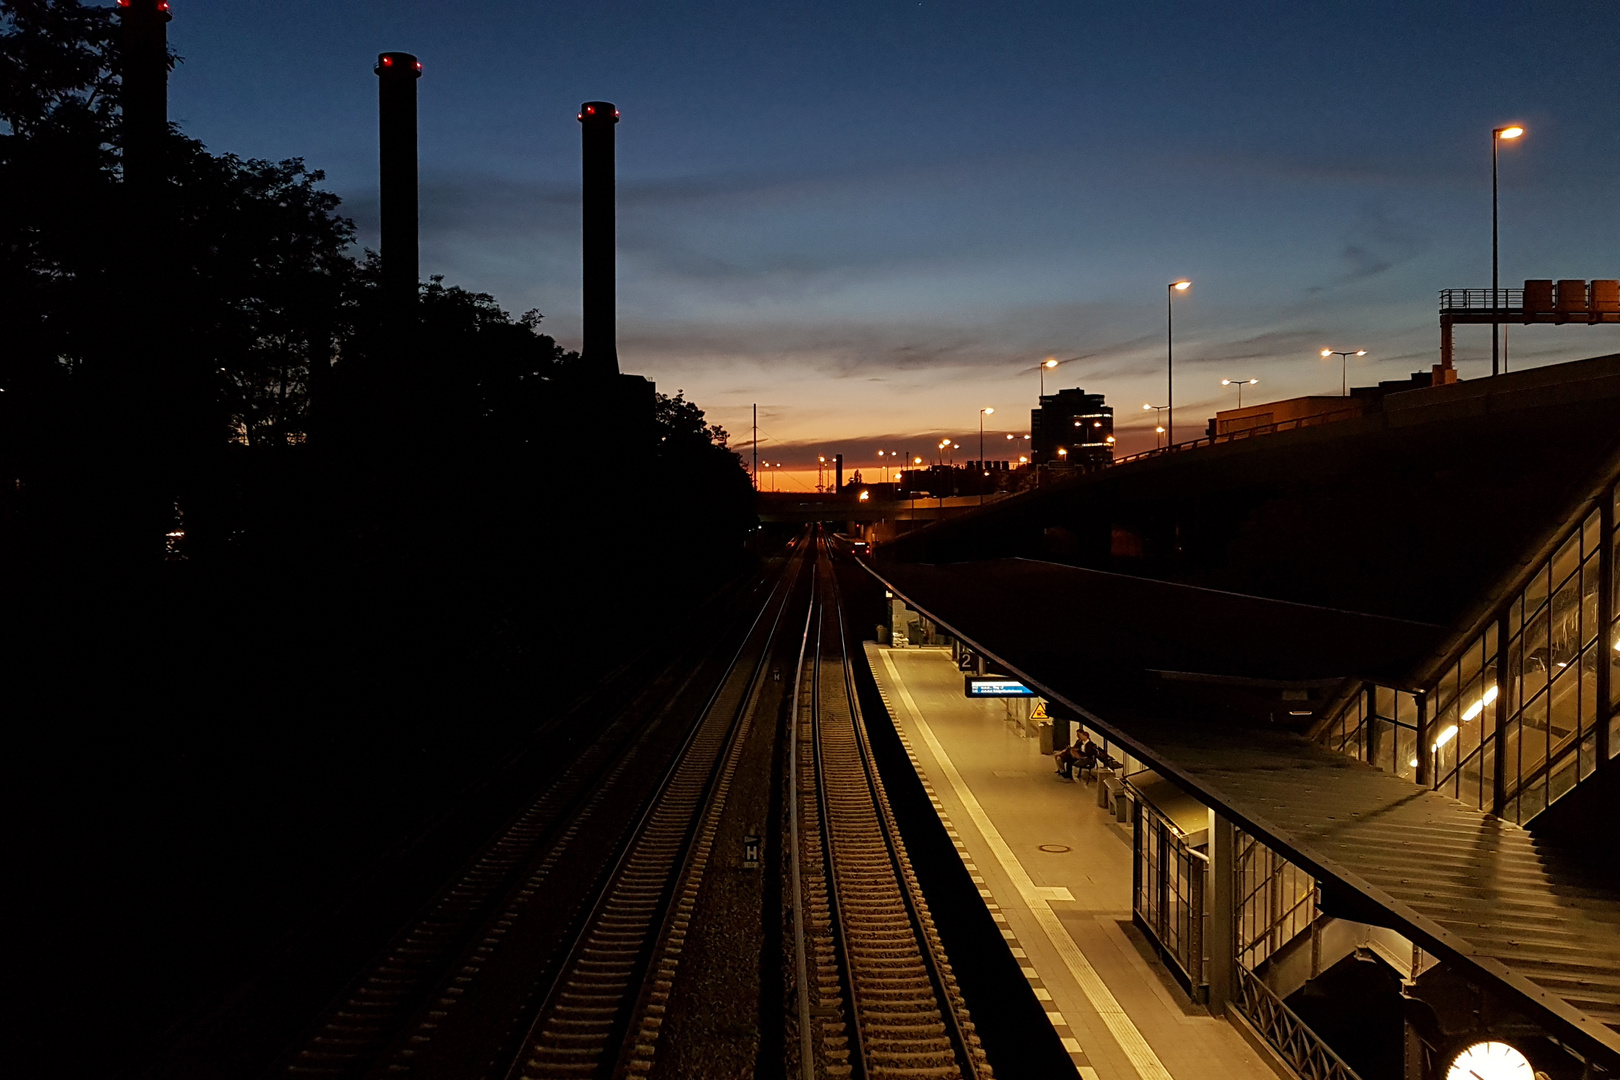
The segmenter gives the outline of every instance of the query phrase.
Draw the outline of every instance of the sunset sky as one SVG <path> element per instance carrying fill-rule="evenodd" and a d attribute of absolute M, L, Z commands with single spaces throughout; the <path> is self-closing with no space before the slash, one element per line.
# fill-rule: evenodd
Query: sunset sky
<path fill-rule="evenodd" d="M 877 448 L 922 450 L 947 434 L 970 446 L 980 407 L 995 406 L 993 435 L 1027 431 L 1042 358 L 1065 360 L 1046 384 L 1104 393 L 1119 413 L 1123 452 L 1152 445 L 1146 402 L 1164 403 L 1165 284 L 1186 276 L 1196 285 L 1176 302 L 1177 429 L 1188 438 L 1232 398 L 1221 378 L 1260 378 L 1244 401 L 1338 391 L 1339 366 L 1319 349 L 1369 349 L 1351 368 L 1352 384 L 1402 377 L 1437 361 L 1436 290 L 1490 284 L 1490 129 L 1519 121 L 1528 134 L 1501 154 L 1502 279 L 1620 277 L 1620 221 L 1613 212 L 1620 142 L 1613 78 L 1620 67 L 1620 8 L 1611 3 L 938 3 L 602 3 L 282 0 L 276 4 L 174 0 L 170 41 L 185 60 L 171 80 L 171 117 L 212 149 L 259 157 L 301 157 L 325 171 L 368 246 L 377 245 L 375 54 L 393 48 L 421 56 L 422 271 L 494 295 L 512 312 L 538 306 L 549 331 L 571 347 L 579 340 L 579 102 L 603 98 L 619 105 L 620 364 L 697 400 L 746 452 L 751 404 L 759 403 L 762 457 L 810 468 L 783 481 L 813 484 L 816 453 L 844 452 L 852 467 L 870 468 Z M 1511 367 L 1620 351 L 1620 329 L 1566 326 L 1511 329 Z M 1457 363 L 1464 379 L 1489 373 L 1488 330 L 1460 328 Z"/>

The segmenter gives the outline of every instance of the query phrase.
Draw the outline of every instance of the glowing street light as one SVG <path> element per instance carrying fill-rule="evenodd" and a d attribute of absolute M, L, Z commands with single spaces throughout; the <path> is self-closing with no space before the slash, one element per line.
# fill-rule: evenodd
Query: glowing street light
<path fill-rule="evenodd" d="M 1347 384 L 1347 359 L 1349 355 L 1363 356 L 1367 355 L 1367 350 L 1344 351 L 1334 350 L 1323 348 L 1320 354 L 1324 359 L 1332 355 L 1339 355 L 1342 359 L 1341 372 L 1342 394 L 1348 397 Z"/>
<path fill-rule="evenodd" d="M 1492 376 L 1499 374 L 1500 362 L 1500 325 L 1494 316 L 1501 309 L 1499 287 L 1498 192 L 1498 152 L 1501 141 L 1517 139 L 1525 134 L 1525 129 L 1519 125 L 1510 125 L 1493 129 L 1492 136 L 1492 239 L 1493 259 L 1491 307 L 1493 311 Z"/>
<path fill-rule="evenodd" d="M 1181 279 L 1168 284 L 1167 289 L 1167 403 L 1166 409 L 1169 421 L 1167 445 L 1173 445 L 1173 298 L 1177 292 L 1184 292 L 1191 287 L 1192 281 L 1185 279 Z"/>
<path fill-rule="evenodd" d="M 979 498 L 979 504 L 982 505 L 983 499 L 983 481 L 987 473 L 984 463 L 983 428 L 985 416 L 995 413 L 994 407 L 986 407 L 979 410 L 979 469 L 980 475 L 977 482 Z"/>
<path fill-rule="evenodd" d="M 1168 410 L 1168 406 L 1156 406 L 1144 402 L 1143 411 L 1153 411 L 1155 415 L 1155 449 L 1159 449 L 1159 436 L 1165 434 L 1166 430 L 1163 423 L 1163 413 Z"/>
<path fill-rule="evenodd" d="M 1258 384 L 1258 378 L 1251 378 L 1246 380 L 1238 380 L 1224 379 L 1220 382 L 1222 386 L 1236 386 L 1238 395 L 1238 408 L 1242 409 L 1242 386 Z"/>
<path fill-rule="evenodd" d="M 1039 367 L 1040 379 L 1040 396 L 1044 398 L 1044 375 L 1047 370 L 1054 369 L 1058 366 L 1059 361 L 1049 356 Z"/>

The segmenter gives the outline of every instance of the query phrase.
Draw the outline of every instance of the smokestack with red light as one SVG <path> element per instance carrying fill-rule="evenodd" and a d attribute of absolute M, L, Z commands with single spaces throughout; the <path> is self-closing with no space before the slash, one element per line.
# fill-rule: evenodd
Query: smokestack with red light
<path fill-rule="evenodd" d="M 403 52 L 381 52 L 374 70 L 379 80 L 380 247 L 384 297 L 393 312 L 409 312 L 417 298 L 419 275 L 417 111 L 417 83 L 423 68 L 415 55 Z"/>
<path fill-rule="evenodd" d="M 616 347 L 616 295 L 615 126 L 619 120 L 619 112 L 611 102 L 593 101 L 582 104 L 578 119 L 582 125 L 583 233 L 583 360 L 588 369 L 599 375 L 618 375 L 619 369 Z"/>
<path fill-rule="evenodd" d="M 166 29 L 171 17 L 168 0 L 117 0 L 122 27 L 122 62 L 123 163 L 126 180 L 136 184 L 150 184 L 161 178 L 163 171 L 162 154 L 168 127 L 167 104 L 167 79 L 169 64 Z"/>

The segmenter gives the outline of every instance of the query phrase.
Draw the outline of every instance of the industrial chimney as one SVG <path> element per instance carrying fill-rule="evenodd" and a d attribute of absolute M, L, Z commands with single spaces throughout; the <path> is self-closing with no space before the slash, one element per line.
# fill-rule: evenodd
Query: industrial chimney
<path fill-rule="evenodd" d="M 419 276 L 417 112 L 416 80 L 422 75 L 422 65 L 414 54 L 402 52 L 381 52 L 374 70 L 379 79 L 379 143 L 381 256 L 384 295 L 390 312 L 409 312 L 413 307 L 417 296 Z"/>
<path fill-rule="evenodd" d="M 611 102 L 593 101 L 583 103 L 577 118 L 582 125 L 583 291 L 583 336 L 582 359 L 589 370 L 601 377 L 620 373 L 616 348 L 616 299 L 615 126 L 619 120 L 619 112 Z"/>
<path fill-rule="evenodd" d="M 122 108 L 123 116 L 123 162 L 126 181 L 139 185 L 151 185 L 163 175 L 162 153 L 168 127 L 167 106 L 167 79 L 169 63 L 165 28 L 172 17 L 167 0 L 118 0 L 123 42 Z"/>

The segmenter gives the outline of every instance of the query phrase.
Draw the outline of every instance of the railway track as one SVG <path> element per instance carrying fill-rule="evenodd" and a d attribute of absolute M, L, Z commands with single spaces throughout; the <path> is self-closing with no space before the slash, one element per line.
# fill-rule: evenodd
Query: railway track
<path fill-rule="evenodd" d="M 752 688 L 769 656 L 769 642 L 799 573 L 803 556 L 793 553 L 733 651 L 706 665 L 691 657 L 685 677 L 655 685 L 632 699 L 538 797 L 478 852 L 328 1009 L 272 1071 L 272 1076 L 350 1078 L 407 1073 L 422 1076 L 499 1074 L 549 975 L 571 970 L 557 959 L 568 951 L 568 928 L 576 923 L 617 851 L 625 852 L 608 880 L 646 872 L 646 864 L 632 859 L 637 838 L 649 831 L 666 838 L 676 826 L 660 795 L 678 780 L 685 795 L 683 761 L 711 750 L 712 717 L 733 708 L 739 676 Z M 691 708 L 692 691 L 705 687 L 704 678 L 717 678 L 701 709 Z M 697 652 L 715 652 L 715 643 L 704 643 Z"/>
<path fill-rule="evenodd" d="M 740 651 L 611 872 L 507 1074 L 508 1080 L 555 1077 L 645 1075 L 652 1070 L 667 1004 L 733 779 L 755 716 L 760 691 L 791 597 L 784 595 L 759 637 L 757 650 Z"/>
<path fill-rule="evenodd" d="M 992 1074 L 905 851 L 867 741 L 850 668 L 839 594 L 827 554 L 818 559 L 814 601 L 799 662 L 789 769 L 795 783 L 790 820 L 791 871 L 794 891 L 800 1074 L 804 1079 L 839 1078 L 931 1077 L 988 1080 Z"/>

